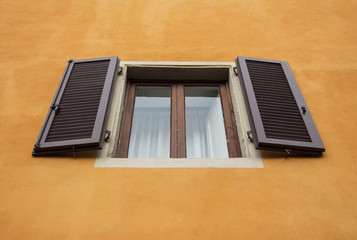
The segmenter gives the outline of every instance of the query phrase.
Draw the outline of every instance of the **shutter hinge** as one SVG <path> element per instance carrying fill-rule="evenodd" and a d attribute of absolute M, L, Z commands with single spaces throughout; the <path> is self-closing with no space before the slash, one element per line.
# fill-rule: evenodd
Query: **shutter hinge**
<path fill-rule="evenodd" d="M 76 158 L 77 156 L 75 151 L 75 147 L 74 146 L 72 147 L 73 153 L 73 158 Z"/>
<path fill-rule="evenodd" d="M 306 107 L 303 106 L 301 107 L 303 114 L 305 114 L 307 110 Z"/>
<path fill-rule="evenodd" d="M 55 113 L 56 115 L 59 110 L 60 109 L 59 104 L 53 104 L 53 106 L 52 104 L 50 108 L 55 111 Z"/>
<path fill-rule="evenodd" d="M 291 149 L 286 149 L 284 150 L 285 152 L 285 158 L 286 160 L 291 153 Z"/>
<path fill-rule="evenodd" d="M 107 130 L 105 130 L 105 140 L 107 143 L 111 135 L 111 131 Z"/>
<path fill-rule="evenodd" d="M 233 67 L 234 74 L 237 76 L 238 76 L 238 72 L 237 67 Z"/>
<path fill-rule="evenodd" d="M 249 130 L 248 132 L 247 130 L 247 135 L 251 142 L 253 142 L 253 135 L 251 130 Z"/>
<path fill-rule="evenodd" d="M 118 71 L 118 75 L 120 75 L 123 71 L 123 67 L 119 66 Z"/>

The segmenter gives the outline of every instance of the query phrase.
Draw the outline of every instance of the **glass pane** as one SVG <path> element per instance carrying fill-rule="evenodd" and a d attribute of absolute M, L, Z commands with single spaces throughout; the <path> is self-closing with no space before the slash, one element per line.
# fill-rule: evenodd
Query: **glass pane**
<path fill-rule="evenodd" d="M 185 107 L 186 129 L 186 146 L 187 158 L 228 158 L 228 152 L 224 122 L 219 90 L 219 87 L 185 87 Z"/>
<path fill-rule="evenodd" d="M 170 158 L 170 121 L 171 91 L 171 87 L 138 86 L 136 89 L 136 94 L 133 117 L 130 140 L 128 158 Z"/>

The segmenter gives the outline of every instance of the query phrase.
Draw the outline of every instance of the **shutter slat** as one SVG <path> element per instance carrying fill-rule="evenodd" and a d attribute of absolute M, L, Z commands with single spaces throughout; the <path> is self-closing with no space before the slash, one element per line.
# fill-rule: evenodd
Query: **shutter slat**
<path fill-rule="evenodd" d="M 93 124 L 91 125 L 84 126 L 78 127 L 78 126 L 70 128 L 71 127 L 65 126 L 61 126 L 52 131 L 52 132 L 51 136 L 48 136 L 46 140 L 50 139 L 48 138 L 56 139 L 56 136 L 63 136 L 77 134 L 87 135 L 91 136 L 91 133 L 94 125 Z"/>
<path fill-rule="evenodd" d="M 71 108 L 67 110 L 66 111 L 62 109 L 61 112 L 62 115 L 57 118 L 60 119 L 64 119 L 72 117 L 70 116 L 76 114 L 81 114 L 83 118 L 91 116 L 93 119 L 93 123 L 95 120 L 93 116 L 96 116 L 96 113 L 98 109 L 98 105 L 96 106 L 84 109 L 78 108 Z M 84 119 L 84 123 L 86 121 L 88 121 Z"/>
<path fill-rule="evenodd" d="M 76 96 L 70 95 L 62 102 L 80 101 L 83 101 L 81 100 L 86 99 L 86 95 L 84 94 L 80 96 Z M 91 94 L 94 96 L 99 96 L 100 98 L 101 94 L 102 93 L 96 93 L 98 94 Z"/>
<path fill-rule="evenodd" d="M 90 95 L 92 93 L 94 94 L 99 93 L 97 94 L 101 94 L 101 88 L 97 89 L 99 88 L 90 89 L 92 88 L 82 88 L 74 89 L 68 88 L 70 89 L 66 89 L 66 95 L 70 95 L 75 94 L 79 96 L 83 95 L 87 96 L 88 99 L 94 98 L 98 99 L 98 97 L 97 96 Z M 89 95 L 91 96 L 89 97 L 88 97 L 88 93 Z"/>
<path fill-rule="evenodd" d="M 108 110 L 110 106 L 112 92 L 117 74 L 118 67 L 120 60 L 116 57 L 107 58 L 80 60 L 69 62 L 59 87 L 53 101 L 53 107 L 51 107 L 33 152 L 34 156 L 44 155 L 54 153 L 69 151 L 76 151 L 96 149 L 101 149 L 103 143 Z M 55 109 L 56 105 L 58 109 Z"/>
<path fill-rule="evenodd" d="M 82 124 L 84 120 L 83 118 L 83 114 L 81 113 L 78 114 L 78 113 L 74 114 L 73 114 L 71 118 L 73 122 L 73 124 L 80 122 L 82 122 Z M 55 122 L 54 120 L 54 123 L 58 122 L 62 122 L 60 123 L 67 121 L 68 118 L 58 118 L 58 120 L 57 118 Z M 93 115 L 86 115 L 89 117 L 93 117 L 97 115 L 95 114 L 91 114 Z"/>
<path fill-rule="evenodd" d="M 292 109 L 287 110 L 277 109 L 273 107 L 275 106 L 271 106 L 269 107 L 264 107 L 264 109 L 262 109 L 262 107 L 259 108 L 263 110 L 260 110 L 260 111 L 262 115 L 265 114 L 267 114 L 267 116 L 272 115 L 278 116 L 282 118 L 287 117 L 289 117 L 295 120 L 301 117 L 300 113 Z M 302 121 L 295 121 L 298 123 L 302 123 Z"/>
<path fill-rule="evenodd" d="M 70 131 L 72 129 L 77 129 L 86 128 L 91 126 L 91 127 L 95 126 L 93 124 L 81 126 L 80 127 L 76 126 L 71 122 L 62 122 L 60 127 L 59 127 L 55 130 L 52 131 L 55 132 L 59 130 L 59 131 L 66 130 Z"/>
<path fill-rule="evenodd" d="M 278 116 L 271 114 L 268 116 L 267 116 L 270 121 L 274 122 L 271 124 L 286 123 L 293 124 L 295 126 L 303 126 L 305 128 L 306 126 L 302 123 L 292 123 L 291 118 L 294 118 L 289 116 L 283 116 L 285 117 Z"/>
<path fill-rule="evenodd" d="M 96 72 L 92 70 L 92 71 L 77 73 L 70 77 L 74 80 L 78 80 L 81 79 L 81 80 L 83 79 L 84 81 L 83 77 L 85 77 L 85 80 L 92 79 L 97 77 L 101 77 L 106 76 L 106 72 L 105 71 L 101 72 Z M 102 66 L 106 68 L 108 66 Z M 90 76 L 87 75 L 91 74 L 90 75 Z"/>
<path fill-rule="evenodd" d="M 291 104 L 287 102 L 285 102 L 277 101 L 277 105 L 281 107 L 283 109 L 291 109 Z M 260 102 L 259 105 L 268 107 L 271 106 L 271 103 L 269 102 L 270 103 L 266 102 Z"/>
<path fill-rule="evenodd" d="M 74 117 L 70 119 L 66 119 L 66 118 L 59 120 L 61 121 L 63 125 L 72 125 L 73 123 L 77 123 L 83 121 L 81 118 L 77 119 L 79 118 L 74 118 Z"/>
<path fill-rule="evenodd" d="M 291 106 L 288 104 L 280 104 L 279 102 L 279 106 L 282 110 L 286 111 L 293 112 L 295 111 L 291 110 Z M 264 108 L 268 110 L 270 109 L 274 110 L 277 108 L 273 106 L 272 106 L 268 103 L 259 103 L 259 106 L 264 106 Z"/>
<path fill-rule="evenodd" d="M 70 101 L 66 100 L 68 101 L 62 101 L 61 107 L 62 106 L 64 108 L 69 105 L 74 106 L 72 107 L 79 106 L 92 106 L 92 105 L 97 103 L 97 99 L 94 99 L 86 101 L 84 105 L 81 104 L 83 103 L 76 101 L 72 100 Z"/>
<path fill-rule="evenodd" d="M 286 150 L 299 152 L 320 153 L 326 151 L 304 100 L 289 66 L 286 62 L 239 57 L 236 60 L 239 77 L 241 81 L 247 108 L 249 108 L 248 114 L 251 125 L 255 147 L 258 149 L 279 150 Z M 305 112 L 301 109 L 305 108 Z"/>
<path fill-rule="evenodd" d="M 255 87 L 254 90 L 258 92 L 261 91 L 259 92 L 264 92 L 264 94 L 267 90 L 268 89 L 273 92 L 270 94 L 273 95 L 286 95 L 286 91 L 290 90 L 287 88 L 267 87 L 269 86 L 258 86 L 260 87 Z"/>
<path fill-rule="evenodd" d="M 292 124 L 285 123 L 279 122 L 280 126 L 279 125 L 279 129 L 283 130 L 292 131 Z M 297 132 L 301 132 L 299 131 L 303 130 L 304 126 L 296 126 L 294 130 Z M 273 127 L 274 125 L 275 127 L 275 123 L 264 123 L 264 126 L 269 126 L 269 125 Z"/>
<path fill-rule="evenodd" d="M 255 92 L 264 94 L 264 96 L 281 97 L 284 99 L 286 99 L 286 97 L 290 97 L 291 96 L 288 92 L 287 93 L 288 89 L 282 89 L 268 88 L 263 89 L 259 88 L 254 88 Z M 268 90 L 273 91 L 267 93 L 267 89 Z"/>
<path fill-rule="evenodd" d="M 86 88 L 91 87 L 96 87 L 103 86 L 102 84 L 85 81 L 86 82 L 78 82 L 74 83 L 69 87 L 71 88 L 75 88 L 82 87 Z"/>

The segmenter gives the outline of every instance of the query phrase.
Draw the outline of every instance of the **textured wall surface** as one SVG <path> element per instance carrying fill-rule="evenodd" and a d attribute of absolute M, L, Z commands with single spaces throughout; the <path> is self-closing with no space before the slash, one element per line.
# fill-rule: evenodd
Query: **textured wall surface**
<path fill-rule="evenodd" d="M 0 239 L 254 239 L 357 239 L 357 164 L 356 160 L 357 46 L 357 1 L 345 1 L 205 0 L 153 0 L 149 1 L 111 0 L 94 1 L 90 0 L 36 1 L 1 1 L 0 14 L 0 133 Z M 76 158 L 32 158 L 31 152 L 59 82 L 68 59 L 77 59 L 115 55 L 127 61 L 233 61 L 236 55 L 289 61 L 327 150 L 322 158 L 285 158 L 280 155 L 263 153 L 264 169 L 94 169 L 95 153 Z"/>

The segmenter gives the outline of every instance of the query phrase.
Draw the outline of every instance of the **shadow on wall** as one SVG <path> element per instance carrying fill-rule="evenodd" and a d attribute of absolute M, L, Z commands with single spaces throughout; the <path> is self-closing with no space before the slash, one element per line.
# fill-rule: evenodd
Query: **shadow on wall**
<path fill-rule="evenodd" d="M 44 155 L 36 156 L 37 157 L 44 158 L 48 158 L 55 159 L 53 158 L 60 159 L 69 159 L 67 160 L 79 159 L 83 160 L 86 159 L 90 159 L 91 161 L 97 157 L 97 151 L 93 150 L 91 151 L 83 151 L 75 152 L 75 154 L 72 153 L 74 152 L 63 152 L 50 155 Z"/>
<path fill-rule="evenodd" d="M 313 155 L 314 156 L 312 159 L 312 155 L 306 155 L 302 154 L 294 153 L 290 155 L 288 155 L 284 152 L 277 152 L 264 150 L 260 150 L 262 158 L 265 160 L 268 159 L 274 159 L 278 160 L 279 159 L 283 159 L 292 160 L 293 158 L 306 159 L 313 161 L 320 160 L 327 154 L 325 153 L 321 155 Z"/>

